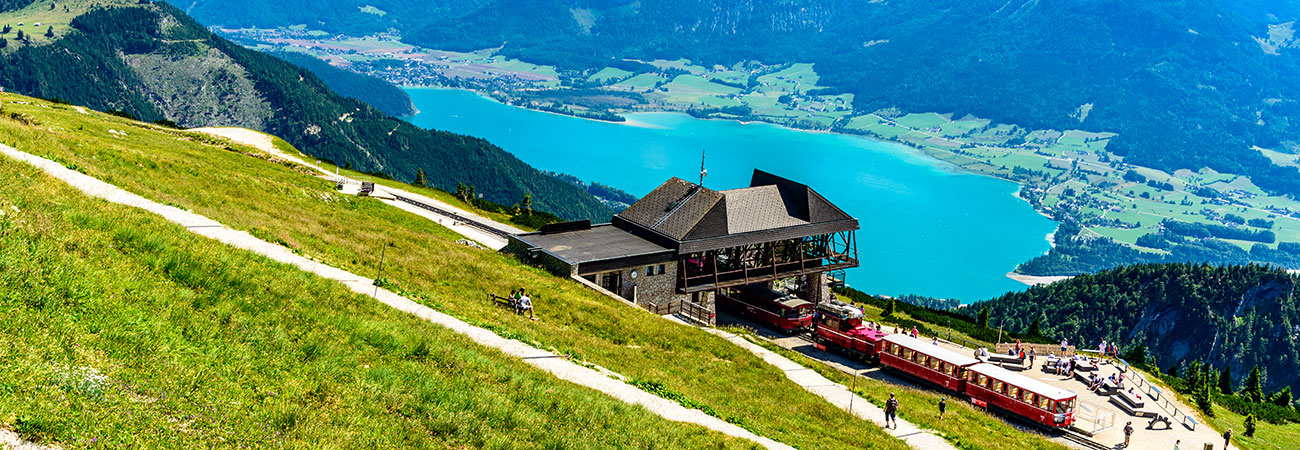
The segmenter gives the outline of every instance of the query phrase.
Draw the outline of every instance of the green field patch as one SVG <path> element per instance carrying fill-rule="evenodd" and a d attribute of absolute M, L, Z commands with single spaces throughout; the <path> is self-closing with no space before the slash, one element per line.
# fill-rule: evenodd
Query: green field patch
<path fill-rule="evenodd" d="M 639 74 L 615 84 L 612 86 L 632 90 L 640 91 L 652 88 L 659 83 L 666 81 L 663 77 L 657 74 L 649 73 Z"/>
<path fill-rule="evenodd" d="M 785 69 L 758 77 L 758 81 L 764 90 L 769 91 L 792 92 L 803 92 L 815 88 L 820 78 L 813 69 L 813 65 L 806 63 L 793 64 Z"/>
<path fill-rule="evenodd" d="M 968 135 L 977 130 L 981 130 L 989 125 L 991 121 L 986 119 L 965 119 L 946 123 L 940 126 L 941 132 L 944 136 L 952 138 L 961 137 Z"/>
<path fill-rule="evenodd" d="M 614 80 L 619 80 L 631 76 L 632 72 L 621 69 L 609 67 L 606 67 L 586 78 L 590 81 L 605 83 Z"/>
<path fill-rule="evenodd" d="M 747 84 L 750 74 L 749 72 L 728 70 L 710 72 L 709 76 L 714 80 L 719 80 L 727 83 L 744 85 Z"/>
<path fill-rule="evenodd" d="M 728 97 L 726 98 L 710 96 L 706 96 L 697 98 L 701 104 L 711 107 L 724 107 L 741 106 L 742 102 L 736 98 Z"/>
<path fill-rule="evenodd" d="M 387 12 L 371 5 L 366 5 L 359 8 L 360 12 L 376 15 L 382 17 L 387 15 Z"/>
<path fill-rule="evenodd" d="M 733 95 L 742 91 L 734 87 L 715 83 L 696 75 L 679 75 L 670 82 L 663 86 L 670 94 L 685 95 L 694 95 L 698 96 L 707 95 Z"/>
<path fill-rule="evenodd" d="M 671 61 L 659 59 L 647 62 L 647 63 L 660 69 L 673 69 L 684 70 L 692 74 L 699 75 L 707 74 L 708 70 L 704 67 L 691 64 L 691 61 L 687 59 L 680 59 Z"/>
<path fill-rule="evenodd" d="M 1287 167 L 1300 167 L 1300 155 L 1285 153 L 1274 150 L 1257 147 L 1252 147 L 1271 160 L 1275 165 Z"/>
<path fill-rule="evenodd" d="M 897 123 L 902 126 L 920 130 L 928 130 L 938 128 L 943 125 L 949 123 L 949 119 L 946 115 L 930 112 L 932 113 L 912 113 L 896 119 Z"/>
<path fill-rule="evenodd" d="M 0 13 L 0 26 L 8 25 L 12 28 L 10 32 L 0 36 L 9 41 L 9 45 L 2 51 L 14 51 L 24 45 L 17 41 L 17 35 L 20 30 L 34 45 L 41 45 L 50 42 L 52 38 L 46 37 L 46 33 L 52 29 L 56 39 L 72 31 L 70 24 L 72 20 L 93 8 L 105 4 L 131 4 L 136 3 L 123 0 L 110 0 L 99 2 L 88 0 L 70 0 L 68 1 L 40 1 L 32 3 L 21 9 Z"/>

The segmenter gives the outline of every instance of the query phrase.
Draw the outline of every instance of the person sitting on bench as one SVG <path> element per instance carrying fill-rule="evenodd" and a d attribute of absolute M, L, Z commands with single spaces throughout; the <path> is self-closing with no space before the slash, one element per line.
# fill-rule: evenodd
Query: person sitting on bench
<path fill-rule="evenodd" d="M 520 288 L 520 295 L 517 306 L 517 311 L 521 314 L 525 311 L 527 311 L 531 319 L 535 319 L 535 315 L 533 313 L 533 308 L 531 298 Z"/>

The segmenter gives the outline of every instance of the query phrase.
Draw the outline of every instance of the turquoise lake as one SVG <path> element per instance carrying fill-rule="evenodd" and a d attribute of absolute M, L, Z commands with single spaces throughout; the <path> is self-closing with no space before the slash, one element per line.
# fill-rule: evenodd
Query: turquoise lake
<path fill-rule="evenodd" d="M 628 123 L 608 123 L 552 114 L 505 105 L 469 91 L 411 88 L 406 90 L 420 112 L 406 119 L 417 125 L 485 138 L 539 169 L 572 174 L 588 182 L 599 182 L 642 196 L 671 176 L 697 181 L 701 150 L 707 150 L 705 186 L 718 190 L 747 187 L 752 170 L 757 168 L 807 184 L 859 220 L 858 242 L 861 267 L 848 272 L 847 281 L 852 287 L 875 294 L 894 295 L 910 293 L 971 302 L 1026 287 L 1004 276 L 1018 264 L 1047 251 L 1056 223 L 1036 213 L 1029 204 L 1015 196 L 1019 185 L 999 179 L 967 173 L 901 145 L 856 136 L 798 131 L 769 124 L 697 119 L 681 113 L 639 113 L 627 115 Z"/>

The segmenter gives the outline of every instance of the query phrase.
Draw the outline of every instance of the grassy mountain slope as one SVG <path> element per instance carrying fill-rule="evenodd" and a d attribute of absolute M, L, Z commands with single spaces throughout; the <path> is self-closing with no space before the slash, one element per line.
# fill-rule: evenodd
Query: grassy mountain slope
<path fill-rule="evenodd" d="M 1066 338 L 1081 346 L 1095 347 L 1102 339 L 1119 344 L 1123 352 L 1142 345 L 1162 370 L 1177 364 L 1200 360 L 1221 369 L 1229 368 L 1239 383 L 1256 364 L 1267 371 L 1269 391 L 1288 386 L 1300 389 L 1300 343 L 1294 338 L 1300 331 L 1300 298 L 1294 290 L 1300 279 L 1281 270 L 1253 265 L 1223 267 L 1183 264 L 1129 266 L 1092 275 L 1084 275 L 976 304 L 966 310 L 974 312 L 988 306 L 990 323 L 1001 323 L 1010 330 L 1027 330 L 1038 320 L 1043 334 L 1054 339 Z"/>
<path fill-rule="evenodd" d="M 264 155 L 257 150 L 189 132 L 151 127 L 101 113 L 80 114 L 69 107 L 38 102 L 28 105 L 8 103 L 13 100 L 32 101 L 11 95 L 0 95 L 5 111 L 31 117 L 30 123 L 0 117 L 0 141 L 51 159 L 153 200 L 182 207 L 349 271 L 374 274 L 383 248 L 388 245 L 382 277 L 388 288 L 496 333 L 599 365 L 641 382 L 662 385 L 665 391 L 761 435 L 807 449 L 906 448 L 904 444 L 786 380 L 781 372 L 748 352 L 694 327 L 677 325 L 502 254 L 457 244 L 459 236 L 431 221 L 375 201 L 336 195 L 332 183 L 250 155 Z M 486 293 L 504 294 L 523 285 L 532 291 L 539 321 L 511 314 L 484 300 Z"/>
<path fill-rule="evenodd" d="M 0 344 L 0 425 L 30 440 L 73 448 L 384 448 L 752 448 L 751 443 L 664 419 L 593 391 L 564 382 L 458 334 L 390 308 L 313 275 L 198 236 L 149 213 L 87 197 L 30 166 L 0 156 L 0 183 L 8 187 L 0 200 Z M 151 171 L 192 170 L 194 162 L 150 160 L 152 149 L 136 139 L 146 130 L 89 117 L 75 123 L 104 137 L 81 139 L 62 129 L 37 139 L 75 146 L 134 149 L 137 153 L 117 155 L 149 166 Z M 260 160 L 244 158 L 251 176 L 288 170 Z M 333 205 L 361 210 L 386 208 L 373 202 L 335 198 Z M 15 128 L 29 127 L 6 115 L 0 122 L 11 144 Z M 220 148 L 178 142 L 191 151 L 228 153 Z M 121 141 L 105 133 L 105 127 L 128 131 Z M 33 113 L 19 120 L 49 121 Z M 65 106 L 51 106 L 64 114 L 76 114 Z M 264 184 L 275 189 L 292 189 L 287 185 Z"/>
<path fill-rule="evenodd" d="M 337 68 L 326 62 L 306 54 L 293 52 L 277 52 L 274 56 L 310 71 L 319 77 L 334 91 L 342 96 L 354 98 L 367 103 L 385 113 L 394 116 L 409 116 L 415 114 L 415 109 L 409 96 L 401 89 L 381 79 Z"/>
<path fill-rule="evenodd" d="M 70 0 L 69 28 L 54 38 L 13 44 L 0 53 L 0 85 L 13 91 L 49 98 L 58 98 L 102 110 L 120 110 L 149 121 L 165 119 L 187 126 L 245 126 L 277 134 L 310 155 L 363 171 L 384 173 L 401 181 L 413 181 L 417 168 L 424 168 L 431 184 L 450 190 L 460 182 L 474 184 L 487 199 L 510 205 L 531 193 L 536 207 L 569 218 L 607 218 L 611 211 L 580 188 L 541 173 L 482 139 L 444 132 L 424 130 L 387 115 L 360 101 L 336 95 L 311 72 L 262 53 L 250 51 L 216 36 L 174 8 L 164 3 L 138 5 L 123 1 L 92 9 L 90 1 Z M 35 15 L 49 5 L 40 1 L 21 10 Z"/>
<path fill-rule="evenodd" d="M 951 111 L 1029 127 L 1118 132 L 1110 148 L 1137 164 L 1167 170 L 1208 166 L 1223 172 L 1248 174 L 1262 188 L 1300 196 L 1300 176 L 1294 168 L 1277 167 L 1249 146 L 1300 149 L 1294 137 L 1300 126 L 1300 66 L 1294 53 L 1269 54 L 1254 40 L 1268 31 L 1213 0 L 1143 1 L 1092 0 L 1072 2 L 1006 1 L 1002 0 L 897 2 L 745 0 L 674 0 L 662 2 L 557 0 L 498 0 L 463 17 L 449 18 L 424 30 L 404 35 L 406 41 L 429 47 L 459 50 L 502 47 L 505 55 L 572 69 L 605 67 L 620 59 L 687 58 L 705 66 L 755 60 L 771 63 L 812 62 L 822 78 L 817 84 L 854 95 L 855 109 L 869 111 L 897 106 L 905 111 Z"/>

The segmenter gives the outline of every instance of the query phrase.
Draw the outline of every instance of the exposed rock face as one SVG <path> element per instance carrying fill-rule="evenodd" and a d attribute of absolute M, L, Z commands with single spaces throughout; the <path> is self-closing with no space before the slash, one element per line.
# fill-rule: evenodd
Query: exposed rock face
<path fill-rule="evenodd" d="M 144 84 L 147 99 L 161 111 L 166 118 L 186 127 L 209 126 L 232 126 L 263 130 L 272 113 L 271 106 L 260 95 L 245 69 L 223 53 L 202 44 L 184 43 L 190 52 L 171 52 L 166 49 L 145 54 L 123 55 L 125 62 L 134 69 Z"/>

